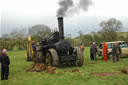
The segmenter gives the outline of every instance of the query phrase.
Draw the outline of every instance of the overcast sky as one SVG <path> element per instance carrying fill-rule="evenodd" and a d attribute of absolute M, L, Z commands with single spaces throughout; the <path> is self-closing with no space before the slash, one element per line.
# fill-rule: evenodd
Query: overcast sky
<path fill-rule="evenodd" d="M 26 28 L 26 29 L 37 24 L 45 24 L 49 26 L 52 30 L 57 27 L 58 27 L 58 25 L 56 17 L 56 13 L 59 7 L 58 2 L 60 0 L 0 0 L 0 22 L 0 36 L 5 33 L 9 33 L 13 30 L 11 29 L 19 29 Z M 78 36 L 78 33 L 76 33 L 80 30 L 84 32 L 82 33 L 89 33 L 93 31 L 98 31 L 102 28 L 99 27 L 99 23 L 103 20 L 107 20 L 110 18 L 115 18 L 119 20 L 123 23 L 124 29 L 126 31 L 128 31 L 128 0 L 92 0 L 92 4 L 93 3 L 86 12 L 82 12 L 64 18 L 64 29 L 65 35 L 70 34 L 72 35 L 70 36 Z M 75 0 L 73 1 L 77 1 L 79 0 Z"/>

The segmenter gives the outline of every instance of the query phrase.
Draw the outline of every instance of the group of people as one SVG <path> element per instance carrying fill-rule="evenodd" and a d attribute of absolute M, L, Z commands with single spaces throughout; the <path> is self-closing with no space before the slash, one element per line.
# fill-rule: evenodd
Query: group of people
<path fill-rule="evenodd" d="M 9 68 L 10 60 L 8 55 L 7 54 L 7 50 L 6 49 L 2 49 L 1 51 L 0 49 L 0 62 L 1 66 L 0 64 L 1 68 L 1 80 L 8 80 L 9 72 Z"/>
<path fill-rule="evenodd" d="M 112 49 L 111 53 L 113 62 L 116 62 L 120 60 L 120 56 L 122 52 L 121 53 L 121 49 L 118 43 L 113 43 Z M 90 49 L 90 56 L 91 60 L 96 60 L 96 55 L 98 50 L 95 42 L 93 42 Z M 107 62 L 107 59 L 109 59 L 108 52 L 108 47 L 105 41 L 103 41 L 103 45 L 101 45 L 103 50 L 102 53 L 103 59 L 104 57 L 104 62 Z"/>
<path fill-rule="evenodd" d="M 90 52 L 90 56 L 91 60 L 96 60 L 96 58 L 97 60 L 96 55 L 98 51 L 97 46 L 95 42 L 94 41 L 91 45 Z M 104 41 L 102 46 L 103 50 L 103 54 L 105 63 L 107 60 L 107 50 L 108 52 L 107 48 L 108 50 L 107 45 Z"/>

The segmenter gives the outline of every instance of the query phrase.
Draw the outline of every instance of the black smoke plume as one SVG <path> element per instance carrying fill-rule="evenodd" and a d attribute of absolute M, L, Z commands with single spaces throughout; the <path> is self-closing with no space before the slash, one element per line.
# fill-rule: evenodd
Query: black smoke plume
<path fill-rule="evenodd" d="M 79 10 L 87 11 L 89 6 L 92 4 L 91 0 L 77 0 L 76 4 L 74 1 L 75 0 L 59 0 L 59 2 L 58 3 L 60 7 L 57 11 L 57 15 L 58 17 L 62 17 L 67 16 L 71 14 L 78 13 L 81 11 Z"/>

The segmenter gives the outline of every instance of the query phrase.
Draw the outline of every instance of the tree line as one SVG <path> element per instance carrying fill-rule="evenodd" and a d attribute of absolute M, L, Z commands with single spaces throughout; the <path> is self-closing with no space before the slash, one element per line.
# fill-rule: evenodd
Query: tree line
<path fill-rule="evenodd" d="M 0 49 L 5 48 L 9 50 L 22 50 L 27 49 L 28 35 L 31 35 L 32 42 L 39 42 L 42 38 L 43 36 L 47 36 L 51 34 L 52 32 L 50 28 L 46 25 L 42 25 L 38 24 L 40 25 L 36 25 L 29 28 L 28 30 L 24 29 L 16 29 L 12 30 L 12 32 L 8 34 L 3 34 L 1 38 L 0 39 Z"/>
<path fill-rule="evenodd" d="M 128 32 L 123 35 L 120 34 L 121 30 L 123 30 L 123 26 L 120 20 L 114 19 L 116 18 L 112 18 L 106 21 L 103 21 L 99 24 L 102 29 L 97 32 L 92 32 L 88 34 L 83 34 L 83 32 L 81 30 L 77 32 L 81 35 L 75 38 L 67 37 L 65 38 L 70 41 L 72 44 L 72 45 L 76 46 L 77 44 L 77 46 L 81 43 L 82 43 L 86 46 L 91 46 L 89 45 L 93 42 L 96 42 L 97 44 L 97 45 L 104 41 L 104 40 L 107 41 L 113 41 L 122 40 L 128 42 Z M 44 37 L 48 36 L 53 33 L 53 32 L 50 27 L 49 27 L 46 25 L 37 24 L 39 25 L 35 25 L 29 28 L 27 29 L 29 30 L 23 29 L 17 29 L 11 30 L 13 31 L 9 34 L 3 34 L 1 38 L 0 39 L 0 49 L 5 48 L 9 50 L 23 50 L 27 48 L 27 40 L 28 42 L 27 36 L 30 35 L 31 35 L 32 39 L 32 42 L 40 42 L 40 40 Z"/>
<path fill-rule="evenodd" d="M 103 21 L 99 24 L 102 29 L 97 32 L 91 32 L 90 34 L 82 35 L 82 32 L 79 31 L 79 35 L 80 34 L 79 38 L 84 45 L 89 46 L 92 42 L 96 42 L 98 45 L 104 41 L 108 42 L 113 41 L 124 41 L 128 42 L 128 32 L 122 32 L 120 31 L 124 30 L 123 25 L 121 21 L 114 18 L 110 18 L 109 20 L 105 21 Z M 123 35 L 120 34 L 121 32 L 122 34 Z"/>

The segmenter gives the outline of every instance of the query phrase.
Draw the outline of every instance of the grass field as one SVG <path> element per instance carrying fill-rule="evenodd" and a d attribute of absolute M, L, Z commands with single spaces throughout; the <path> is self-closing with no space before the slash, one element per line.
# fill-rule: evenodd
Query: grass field
<path fill-rule="evenodd" d="M 116 63 L 113 63 L 111 59 L 106 62 L 105 62 L 101 59 L 99 59 L 95 61 L 90 61 L 89 48 L 86 48 L 84 54 L 85 61 L 83 66 L 81 67 L 74 67 L 69 66 L 57 68 L 56 72 L 58 72 L 61 74 L 49 74 L 43 71 L 44 72 L 26 72 L 26 69 L 29 68 L 32 62 L 26 62 L 25 57 L 25 51 L 12 51 L 8 52 L 8 54 L 10 57 L 11 62 L 10 67 L 10 73 L 9 80 L 3 81 L 0 80 L 0 85 L 128 85 L 128 74 L 124 74 L 122 73 L 118 75 L 114 75 L 106 77 L 97 77 L 91 74 L 94 73 L 112 72 L 121 72 L 119 71 L 123 68 L 128 68 L 128 58 L 121 58 L 120 62 Z M 82 72 L 81 74 L 77 72 L 72 72 L 72 68 L 73 70 L 74 68 L 78 68 Z M 65 72 L 66 71 L 68 72 Z"/>

